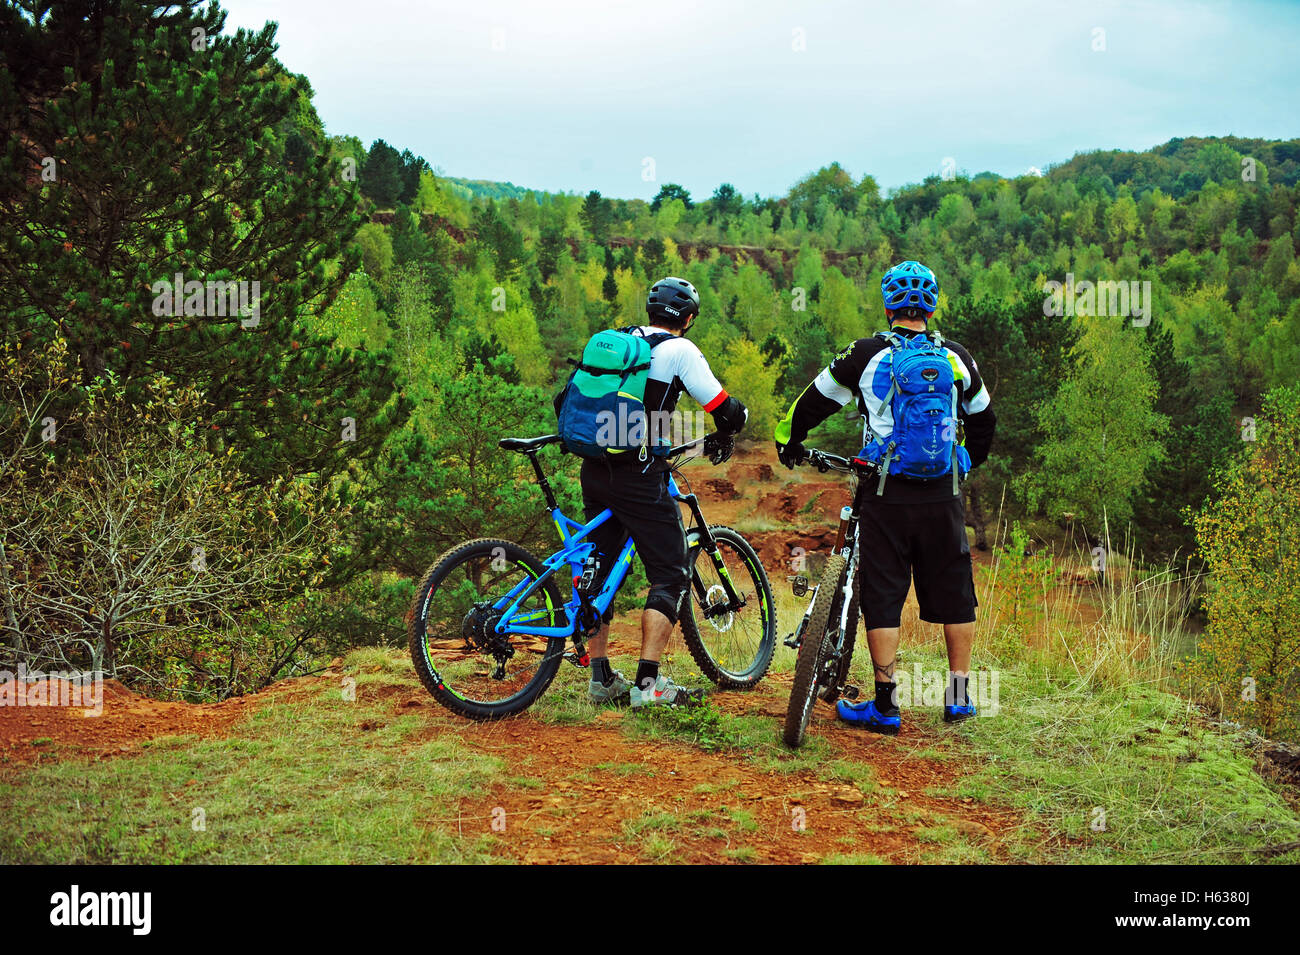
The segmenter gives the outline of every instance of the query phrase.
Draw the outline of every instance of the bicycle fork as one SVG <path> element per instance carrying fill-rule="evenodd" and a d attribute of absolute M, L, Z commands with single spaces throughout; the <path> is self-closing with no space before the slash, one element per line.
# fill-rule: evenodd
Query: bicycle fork
<path fill-rule="evenodd" d="M 687 559 L 691 569 L 691 585 L 695 592 L 705 618 L 710 619 L 728 613 L 733 613 L 744 607 L 747 601 L 737 592 L 716 542 L 705 521 L 696 494 L 678 495 L 677 500 L 687 505 L 691 511 L 694 524 L 688 532 L 688 556 L 690 551 L 689 540 L 692 533 L 698 537 L 696 547 L 702 547 L 713 563 L 726 600 L 709 603 L 709 591 L 695 569 L 695 561 Z"/>

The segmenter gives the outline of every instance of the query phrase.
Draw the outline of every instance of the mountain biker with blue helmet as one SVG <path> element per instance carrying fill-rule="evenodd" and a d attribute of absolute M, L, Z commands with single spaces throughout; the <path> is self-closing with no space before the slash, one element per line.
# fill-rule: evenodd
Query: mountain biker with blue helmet
<path fill-rule="evenodd" d="M 863 494 L 859 533 L 860 603 L 875 673 L 875 698 L 857 703 L 839 700 L 836 711 L 841 719 L 870 730 L 891 735 L 898 732 L 902 722 L 897 704 L 895 671 L 902 608 L 914 579 L 922 620 L 943 625 L 949 663 L 944 722 L 959 722 L 977 714 L 967 692 L 977 604 L 959 480 L 987 458 L 997 422 L 976 362 L 965 348 L 927 328 L 938 304 L 938 283 L 931 269 L 911 259 L 890 268 L 882 278 L 881 289 L 890 331 L 853 341 L 804 391 L 774 431 L 779 461 L 792 469 L 807 457 L 802 443 L 811 430 L 853 398 L 864 415 L 864 458 L 876 462 L 880 483 Z M 945 358 L 952 371 L 941 376 L 931 367 L 925 373 L 950 386 L 956 421 L 951 422 L 952 465 L 933 478 L 910 476 L 890 464 L 903 424 L 895 425 L 894 412 L 903 398 L 897 373 L 915 352 Z"/>
<path fill-rule="evenodd" d="M 668 492 L 669 467 L 665 457 L 625 454 L 613 460 L 584 459 L 580 474 L 586 521 L 609 507 L 613 515 L 589 535 L 606 569 L 620 552 L 625 534 L 632 536 L 650 585 L 642 616 L 641 654 L 633 682 L 611 668 L 608 658 L 608 635 L 614 609 L 608 609 L 596 634 L 588 642 L 592 672 L 588 697 L 595 703 L 630 703 L 635 709 L 644 706 L 692 706 L 702 701 L 703 691 L 680 686 L 659 671 L 660 659 L 680 614 L 689 579 L 687 543 L 678 504 Z M 651 443 L 673 443 L 658 430 L 667 427 L 682 392 L 687 393 L 712 415 L 716 430 L 705 442 L 703 450 L 715 464 L 731 456 L 735 438 L 748 418 L 746 406 L 722 387 L 699 348 L 685 337 L 701 310 L 698 290 L 686 279 L 668 276 L 653 284 L 646 298 L 649 324 L 625 330 L 653 342 L 643 402 L 650 421 Z"/>

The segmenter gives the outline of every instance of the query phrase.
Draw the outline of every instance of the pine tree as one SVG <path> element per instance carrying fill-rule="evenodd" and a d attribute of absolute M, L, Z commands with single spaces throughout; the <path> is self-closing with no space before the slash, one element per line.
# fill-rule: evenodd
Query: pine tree
<path fill-rule="evenodd" d="M 7 131 L 0 165 L 0 300 L 37 347 L 62 335 L 78 358 L 85 383 L 109 371 L 131 386 L 157 374 L 197 386 L 212 407 L 211 433 L 241 445 L 252 481 L 276 474 L 333 469 L 376 448 L 395 421 L 407 414 L 403 401 L 392 402 L 395 375 L 378 355 L 340 350 L 302 326 L 302 316 L 327 306 L 356 264 L 356 193 L 343 166 L 327 152 L 297 155 L 289 168 L 277 128 L 304 108 L 296 81 L 273 59 L 275 26 L 223 36 L 224 11 L 192 2 L 160 6 L 110 0 L 92 6 L 62 0 L 37 19 L 6 6 L 0 37 L 0 116 Z M 243 283 L 248 310 L 231 309 L 228 294 L 184 290 L 180 301 L 168 301 L 177 276 L 184 282 L 227 281 Z M 356 442 L 342 442 L 344 417 L 357 421 Z"/>
<path fill-rule="evenodd" d="M 360 178 L 360 187 L 362 194 L 384 209 L 393 207 L 400 201 L 405 201 L 406 184 L 403 174 L 403 159 L 397 150 L 380 138 L 371 145 Z"/>
<path fill-rule="evenodd" d="M 594 241 L 601 246 L 608 243 L 612 221 L 612 205 L 609 200 L 602 197 L 599 191 L 592 190 L 585 199 L 581 214 L 583 224 Z"/>

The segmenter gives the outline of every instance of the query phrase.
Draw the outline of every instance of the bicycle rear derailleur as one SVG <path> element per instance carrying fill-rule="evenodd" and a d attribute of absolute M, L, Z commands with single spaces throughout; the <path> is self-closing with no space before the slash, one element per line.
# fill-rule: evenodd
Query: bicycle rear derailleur
<path fill-rule="evenodd" d="M 462 621 L 462 636 L 468 646 L 492 657 L 497 664 L 491 674 L 492 678 L 499 681 L 505 678 L 506 664 L 515 654 L 515 649 L 510 642 L 508 635 L 498 632 L 495 627 L 503 615 L 502 611 L 496 609 L 488 602 L 478 602 L 468 611 Z"/>

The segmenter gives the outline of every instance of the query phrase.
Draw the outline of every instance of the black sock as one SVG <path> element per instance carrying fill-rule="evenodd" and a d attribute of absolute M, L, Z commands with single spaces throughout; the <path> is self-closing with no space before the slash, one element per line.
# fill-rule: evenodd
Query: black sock
<path fill-rule="evenodd" d="M 592 673 L 592 679 L 606 686 L 613 682 L 613 673 L 609 663 L 608 657 L 592 657 L 590 661 Z"/>
<path fill-rule="evenodd" d="M 946 704 L 950 706 L 963 706 L 968 705 L 968 681 L 969 677 L 950 672 L 949 684 L 947 694 Z"/>
<path fill-rule="evenodd" d="M 896 684 L 892 682 L 875 682 L 876 697 L 875 701 L 876 709 L 883 714 L 892 714 L 898 711 L 894 701 L 894 693 L 896 689 Z"/>
<path fill-rule="evenodd" d="M 639 658 L 635 681 L 635 685 L 643 691 L 653 687 L 656 683 L 659 673 L 659 662 Z"/>

